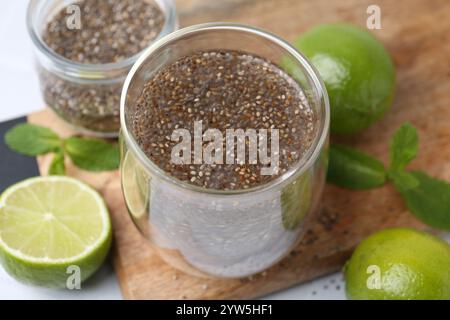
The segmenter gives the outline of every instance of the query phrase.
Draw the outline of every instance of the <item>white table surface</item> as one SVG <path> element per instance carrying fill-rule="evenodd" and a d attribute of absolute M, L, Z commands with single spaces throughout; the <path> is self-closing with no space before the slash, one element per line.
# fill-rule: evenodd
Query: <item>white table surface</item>
<path fill-rule="evenodd" d="M 0 12 L 0 96 L 2 100 L 0 107 L 0 122 L 20 116 L 42 109 L 44 104 L 40 95 L 37 78 L 32 65 L 32 45 L 27 32 L 25 22 L 26 8 L 28 1 L 24 0 L 17 0 L 13 1 L 2 1 L 2 6 Z M 14 280 L 0 267 L 0 299 L 118 299 L 122 298 L 117 280 L 109 260 L 92 278 L 82 285 L 82 289 L 78 291 L 58 290 L 34 287 L 21 284 Z M 274 294 L 264 297 L 268 299 L 345 299 L 342 277 L 341 273 L 336 274 Z"/>

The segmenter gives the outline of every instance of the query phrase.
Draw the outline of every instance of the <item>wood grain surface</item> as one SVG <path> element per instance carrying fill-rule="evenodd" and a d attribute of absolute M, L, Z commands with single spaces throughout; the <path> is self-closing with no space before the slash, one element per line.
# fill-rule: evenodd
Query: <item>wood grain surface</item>
<path fill-rule="evenodd" d="M 410 226 L 424 229 L 423 225 L 409 214 L 399 196 L 391 185 L 372 191 L 351 191 L 331 186 L 326 187 L 322 203 L 300 245 L 283 261 L 266 272 L 248 279 L 236 280 L 221 280 L 197 278 L 178 272 L 160 260 L 137 231 L 127 214 L 122 197 L 118 172 L 94 174 L 76 169 L 68 162 L 68 174 L 83 179 L 98 189 L 104 196 L 111 211 L 115 235 L 114 254 L 114 263 L 124 297 L 128 299 L 226 299 L 255 298 L 341 269 L 352 250 L 362 239 L 377 230 L 397 226 Z M 410 167 L 425 170 L 431 175 L 450 180 L 450 21 L 450 2 L 446 0 L 386 0 L 375 2 L 380 6 L 382 15 L 382 29 L 373 31 L 392 54 L 397 70 L 397 91 L 392 109 L 384 119 L 356 137 L 337 139 L 362 149 L 386 162 L 388 158 L 388 139 L 401 123 L 409 121 L 418 128 L 421 142 L 420 154 Z M 346 21 L 364 27 L 367 19 L 366 8 L 375 1 L 355 0 L 340 1 L 318 0 L 178 0 L 177 4 L 182 26 L 211 21 L 233 21 L 261 27 L 292 41 L 306 29 L 320 23 Z M 30 122 L 46 125 L 65 135 L 73 134 L 50 110 L 28 116 Z M 45 174 L 50 158 L 41 156 L 38 163 Z"/>

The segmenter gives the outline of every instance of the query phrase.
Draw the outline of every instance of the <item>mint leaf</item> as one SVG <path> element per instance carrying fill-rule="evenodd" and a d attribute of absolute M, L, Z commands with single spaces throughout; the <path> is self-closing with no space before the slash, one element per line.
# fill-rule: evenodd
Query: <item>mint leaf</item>
<path fill-rule="evenodd" d="M 330 151 L 329 166 L 327 178 L 328 181 L 339 186 L 352 189 L 369 189 L 381 186 L 386 182 L 386 172 L 383 164 L 376 159 L 358 151 L 341 145 L 333 144 L 330 147 Z"/>
<path fill-rule="evenodd" d="M 64 143 L 65 150 L 75 165 L 82 169 L 90 171 L 108 171 L 117 169 L 119 166 L 120 158 L 118 146 L 100 140 L 72 137 L 65 140 Z"/>
<path fill-rule="evenodd" d="M 400 171 L 404 169 L 408 163 L 416 157 L 418 150 L 418 139 L 417 132 L 414 126 L 409 123 L 405 123 L 396 131 L 391 141 L 390 152 L 391 162 L 390 166 L 392 170 Z"/>
<path fill-rule="evenodd" d="M 72 137 L 63 141 L 57 134 L 50 129 L 45 127 L 29 124 L 20 124 L 8 131 L 5 135 L 5 143 L 13 150 L 19 153 L 29 156 L 36 156 L 52 152 L 56 152 L 49 169 L 49 175 L 63 175 L 65 172 L 64 157 L 66 152 L 75 165 L 83 169 L 91 171 L 105 171 L 118 169 L 119 163 L 119 149 L 117 145 L 113 145 L 100 140 Z"/>
<path fill-rule="evenodd" d="M 393 180 L 394 184 L 400 188 L 400 189 L 405 190 L 411 189 L 417 187 L 420 183 L 415 177 L 413 174 L 405 171 L 391 171 L 387 174 L 391 180 Z"/>
<path fill-rule="evenodd" d="M 418 181 L 418 185 L 413 188 L 404 188 L 404 184 L 397 184 L 395 179 L 394 183 L 404 199 L 409 210 L 418 218 L 428 225 L 438 229 L 450 231 L 450 183 L 430 177 L 423 173 L 415 171 L 410 174 Z"/>
<path fill-rule="evenodd" d="M 48 174 L 51 175 L 65 175 L 65 171 L 64 154 L 63 152 L 59 152 L 54 155 L 51 165 L 50 165 Z"/>
<path fill-rule="evenodd" d="M 58 135 L 48 128 L 30 124 L 19 124 L 8 131 L 5 135 L 4 139 L 7 146 L 14 151 L 27 156 L 36 156 L 57 151 L 61 146 L 61 141 Z"/>

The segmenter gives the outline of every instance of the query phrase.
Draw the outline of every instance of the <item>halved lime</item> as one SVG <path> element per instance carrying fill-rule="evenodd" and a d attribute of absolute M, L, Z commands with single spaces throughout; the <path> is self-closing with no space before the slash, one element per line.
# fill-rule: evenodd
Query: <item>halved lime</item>
<path fill-rule="evenodd" d="M 77 272 L 79 279 L 83 281 L 92 275 L 102 264 L 109 250 L 111 242 L 111 224 L 107 208 L 102 198 L 95 190 L 78 180 L 62 176 L 31 178 L 14 185 L 7 189 L 0 197 L 0 260 L 8 273 L 20 281 L 27 283 L 51 287 L 65 287 L 69 278 Z"/>

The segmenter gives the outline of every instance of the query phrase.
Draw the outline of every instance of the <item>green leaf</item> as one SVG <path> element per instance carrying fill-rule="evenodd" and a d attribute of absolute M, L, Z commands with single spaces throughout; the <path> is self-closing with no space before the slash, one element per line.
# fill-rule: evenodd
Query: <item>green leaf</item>
<path fill-rule="evenodd" d="M 75 165 L 82 169 L 90 171 L 108 171 L 117 169 L 119 166 L 120 158 L 118 146 L 100 140 L 72 137 L 65 140 L 64 145 L 67 153 Z"/>
<path fill-rule="evenodd" d="M 418 137 L 417 132 L 414 126 L 409 123 L 405 123 L 396 131 L 392 139 L 390 148 L 390 152 L 391 162 L 390 166 L 392 170 L 400 171 L 404 169 L 408 163 L 416 157 L 418 150 Z"/>
<path fill-rule="evenodd" d="M 56 151 L 61 147 L 61 141 L 58 135 L 48 128 L 30 124 L 19 124 L 8 131 L 5 135 L 4 139 L 9 148 L 21 154 L 29 156 L 36 156 Z"/>
<path fill-rule="evenodd" d="M 61 152 L 56 153 L 53 158 L 51 165 L 50 165 L 48 174 L 51 175 L 65 175 L 65 167 L 64 158 L 64 154 L 61 150 Z"/>
<path fill-rule="evenodd" d="M 450 183 L 445 181 L 433 178 L 421 172 L 415 172 L 410 173 L 419 183 L 415 188 L 404 188 L 404 184 L 398 184 L 394 179 L 394 183 L 404 199 L 409 210 L 418 218 L 428 225 L 435 228 L 450 231 Z"/>
<path fill-rule="evenodd" d="M 383 164 L 376 159 L 358 151 L 341 145 L 332 144 L 330 147 L 330 153 L 329 166 L 327 180 L 332 183 L 342 187 L 353 189 L 369 189 L 381 186 L 386 182 L 386 172 Z"/>
<path fill-rule="evenodd" d="M 391 180 L 393 180 L 396 185 L 401 187 L 401 189 L 405 190 L 414 188 L 418 186 L 419 185 L 419 181 L 414 177 L 414 175 L 408 172 L 404 171 L 389 171 L 388 176 Z"/>

